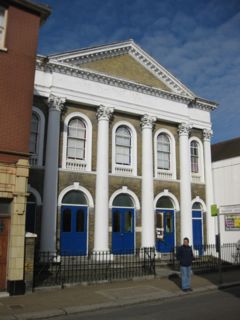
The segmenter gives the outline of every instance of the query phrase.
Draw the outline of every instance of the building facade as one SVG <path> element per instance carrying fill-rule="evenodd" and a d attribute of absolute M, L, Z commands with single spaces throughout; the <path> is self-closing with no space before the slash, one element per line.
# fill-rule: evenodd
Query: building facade
<path fill-rule="evenodd" d="M 211 137 L 211 125 L 210 112 L 216 108 L 216 104 L 196 96 L 149 55 L 131 40 L 124 42 L 48 56 L 38 56 L 37 64 L 32 120 L 31 141 L 30 196 L 28 203 L 29 229 L 38 234 L 40 250 L 54 252 L 58 251 L 62 254 L 85 255 L 93 251 L 109 251 L 116 254 L 123 252 L 132 252 L 137 247 L 156 247 L 156 252 L 167 253 L 187 235 L 195 246 L 204 243 L 215 243 L 215 234 L 211 232 L 214 221 L 210 214 L 213 194 L 212 188 L 211 155 L 210 141 Z"/>
<path fill-rule="evenodd" d="M 24 284 L 23 278 L 24 262 L 25 218 L 29 165 L 28 161 L 29 155 L 29 136 L 30 128 L 36 54 L 38 34 L 40 23 L 46 19 L 50 12 L 45 6 L 40 6 L 29 1 L 19 1 L 0 1 L 0 109 L 1 113 L 0 122 L 0 230 L 0 290 L 4 290 L 7 286 L 10 291 L 17 290 L 23 290 Z"/>
<path fill-rule="evenodd" d="M 239 177 L 240 175 L 240 138 L 225 141 L 212 145 L 212 165 L 213 177 L 214 195 L 214 199 L 220 211 L 220 224 L 221 244 L 240 242 L 240 187 Z"/>

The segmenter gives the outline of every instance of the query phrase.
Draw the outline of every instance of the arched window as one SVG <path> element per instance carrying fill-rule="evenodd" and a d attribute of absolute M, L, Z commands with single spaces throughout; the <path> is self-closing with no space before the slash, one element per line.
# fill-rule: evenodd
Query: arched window
<path fill-rule="evenodd" d="M 163 170 L 170 170 L 170 156 L 171 158 L 170 149 L 170 140 L 167 134 L 165 133 L 160 133 L 157 138 L 157 168 Z"/>
<path fill-rule="evenodd" d="M 82 191 L 75 190 L 71 190 L 73 191 L 70 191 L 66 194 L 65 195 L 62 200 L 62 204 L 66 204 L 83 205 L 87 205 L 87 201 L 86 197 Z"/>
<path fill-rule="evenodd" d="M 132 142 L 131 133 L 128 127 L 124 126 L 120 126 L 116 131 L 116 137 L 115 156 L 115 160 L 116 164 L 125 165 L 131 165 L 131 154 Z"/>
<path fill-rule="evenodd" d="M 159 198 L 156 204 L 156 208 L 172 209 L 174 208 L 172 200 L 171 201 L 170 197 L 166 196 L 163 196 Z"/>
<path fill-rule="evenodd" d="M 45 122 L 45 118 L 43 112 L 38 108 L 33 106 L 32 112 L 31 127 L 29 145 L 30 159 L 29 159 L 31 167 L 32 166 L 42 166 L 43 162 L 43 154 L 44 138 Z"/>
<path fill-rule="evenodd" d="M 133 201 L 131 197 L 127 194 L 122 193 L 122 194 L 117 195 L 113 201 L 113 202 L 112 206 L 119 207 L 134 207 Z"/>
<path fill-rule="evenodd" d="M 194 173 L 199 173 L 199 145 L 197 141 L 196 140 L 192 140 L 190 145 L 191 161 L 191 172 Z"/>
<path fill-rule="evenodd" d="M 31 155 L 37 155 L 38 153 L 38 149 L 39 131 L 39 125 L 40 121 L 38 116 L 34 111 L 32 114 L 31 127 L 30 140 L 29 147 L 29 151 Z"/>
<path fill-rule="evenodd" d="M 155 134 L 154 139 L 154 148 L 155 170 L 155 177 L 160 179 L 163 180 L 172 180 L 176 179 L 176 154 L 175 139 L 172 133 L 168 130 L 164 128 L 160 128 Z"/>
<path fill-rule="evenodd" d="M 85 160 L 86 150 L 86 128 L 85 124 L 83 120 L 79 118 L 74 118 L 70 121 L 69 122 L 68 127 L 67 148 L 67 158 L 73 159 L 76 160 L 76 159 L 81 160 Z"/>
<path fill-rule="evenodd" d="M 77 112 L 69 113 L 64 120 L 63 138 L 62 161 L 62 168 L 67 169 L 73 171 L 91 171 L 92 151 L 92 124 L 89 118 L 83 113 Z"/>

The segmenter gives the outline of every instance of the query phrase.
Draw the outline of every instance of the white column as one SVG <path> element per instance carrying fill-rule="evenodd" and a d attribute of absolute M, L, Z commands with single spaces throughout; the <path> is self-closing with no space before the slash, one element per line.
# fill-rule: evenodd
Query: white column
<path fill-rule="evenodd" d="M 148 115 L 144 115 L 141 120 L 142 136 L 142 247 L 155 247 L 155 238 L 154 207 L 153 202 L 154 198 L 153 181 L 153 141 L 152 134 L 153 126 L 156 120 L 156 118 Z"/>
<path fill-rule="evenodd" d="M 190 155 L 189 136 L 190 128 L 189 124 L 183 123 L 179 125 L 179 131 L 180 157 L 180 197 L 181 213 L 180 211 L 181 217 L 181 242 L 184 237 L 188 237 L 190 241 L 190 244 L 192 244 L 192 219 L 191 196 L 191 176 Z"/>
<path fill-rule="evenodd" d="M 61 111 L 63 107 L 65 102 L 65 98 L 55 96 L 51 94 L 48 100 L 49 107 L 48 124 L 47 134 L 46 153 L 45 169 L 44 180 L 43 203 L 42 217 L 41 224 L 41 251 L 49 251 L 54 252 L 56 249 L 56 231 L 57 209 L 57 199 L 58 177 L 58 167 L 59 145 L 60 117 Z"/>
<path fill-rule="evenodd" d="M 109 251 L 109 243 L 108 239 L 109 235 L 108 228 L 108 221 L 109 207 L 108 203 L 109 197 L 109 181 L 108 177 L 109 171 L 109 121 L 112 116 L 113 108 L 109 108 L 104 106 L 99 106 L 97 113 L 98 125 L 97 148 L 97 165 L 96 172 L 97 170 L 96 181 L 96 190 L 95 213 L 95 220 L 94 243 L 94 251 Z"/>
<path fill-rule="evenodd" d="M 211 153 L 211 142 L 212 130 L 206 129 L 203 130 L 204 152 L 204 158 L 205 178 L 205 182 L 206 202 L 207 210 L 206 214 L 207 232 L 207 244 L 215 244 L 215 226 L 214 217 L 211 216 L 211 206 L 214 202 L 213 195 L 213 189 L 212 174 Z"/>

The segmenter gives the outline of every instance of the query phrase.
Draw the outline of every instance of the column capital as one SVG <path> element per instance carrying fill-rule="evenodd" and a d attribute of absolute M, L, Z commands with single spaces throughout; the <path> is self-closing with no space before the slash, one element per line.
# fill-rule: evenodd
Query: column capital
<path fill-rule="evenodd" d="M 99 122 L 99 120 L 105 120 L 109 121 L 112 117 L 114 110 L 114 108 L 103 106 L 105 105 L 100 105 L 98 109 L 97 110 L 96 116 Z"/>
<path fill-rule="evenodd" d="M 149 129 L 153 129 L 154 126 L 157 119 L 156 118 L 156 117 L 151 116 L 147 114 L 145 114 L 141 119 L 141 124 L 140 124 L 142 129 L 149 128 Z"/>
<path fill-rule="evenodd" d="M 62 110 L 64 107 L 65 101 L 66 103 L 66 98 L 57 96 L 53 95 L 55 94 L 50 94 L 48 100 L 48 105 L 50 110 L 62 111 Z"/>
<path fill-rule="evenodd" d="M 187 123 L 181 123 L 180 125 L 179 123 L 178 130 L 179 136 L 185 136 L 183 135 L 188 136 L 189 134 L 191 129 L 191 125 Z"/>
<path fill-rule="evenodd" d="M 213 134 L 213 131 L 210 129 L 203 129 L 203 135 L 204 141 L 210 141 Z"/>

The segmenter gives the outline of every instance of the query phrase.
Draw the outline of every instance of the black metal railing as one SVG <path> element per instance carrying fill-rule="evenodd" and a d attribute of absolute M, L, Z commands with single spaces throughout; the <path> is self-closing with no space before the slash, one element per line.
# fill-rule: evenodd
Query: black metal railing
<path fill-rule="evenodd" d="M 114 255 L 108 252 L 93 252 L 87 255 L 82 255 L 81 252 L 77 255 L 71 255 L 71 253 L 65 252 L 60 256 L 56 253 L 48 252 L 37 252 L 35 258 L 34 275 L 34 279 L 33 283 L 34 287 L 41 286 L 49 286 L 58 285 L 63 286 L 67 284 L 74 283 L 91 282 L 110 281 L 120 279 L 131 279 L 135 277 L 141 277 L 155 274 L 155 248 L 143 248 L 124 252 Z"/>
<path fill-rule="evenodd" d="M 240 243 L 230 243 L 221 245 L 220 249 L 221 251 L 221 255 L 219 255 L 219 248 L 215 245 L 204 245 L 194 246 L 193 251 L 194 256 L 194 260 L 192 266 L 193 271 L 197 273 L 213 271 L 219 271 L 219 266 L 223 269 L 233 268 L 240 267 Z M 165 253 L 157 255 L 156 262 L 156 267 L 164 267 L 164 265 L 168 265 L 170 267 L 175 270 L 179 270 L 179 263 L 177 259 L 177 254 L 178 247 L 175 247 L 170 250 L 170 253 Z"/>

